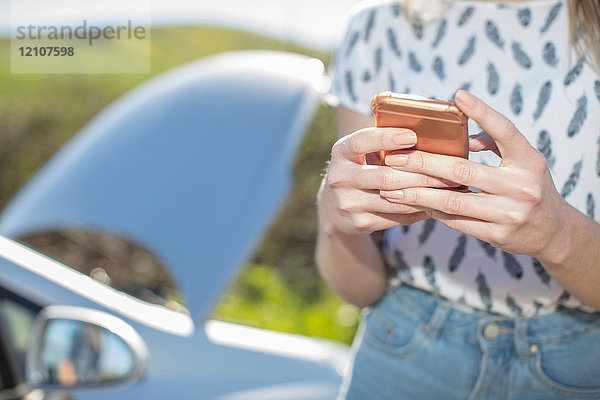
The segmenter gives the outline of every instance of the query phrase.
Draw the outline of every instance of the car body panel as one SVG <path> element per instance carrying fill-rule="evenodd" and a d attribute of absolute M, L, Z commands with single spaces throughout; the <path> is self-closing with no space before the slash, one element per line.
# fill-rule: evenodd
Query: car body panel
<path fill-rule="evenodd" d="M 0 216 L 0 233 L 13 238 L 50 230 L 81 228 L 107 232 L 135 242 L 147 249 L 170 267 L 194 316 L 205 316 L 236 270 L 250 254 L 278 209 L 290 185 L 294 154 L 319 102 L 319 91 L 323 82 L 323 65 L 319 60 L 290 53 L 261 51 L 248 51 L 223 54 L 191 63 L 157 77 L 126 94 L 98 115 L 45 166 L 15 197 Z"/>
<path fill-rule="evenodd" d="M 124 301 L 120 306 L 120 313 L 102 303 L 73 291 L 68 285 L 60 281 L 52 281 L 39 274 L 35 268 L 25 268 L 9 259 L 19 262 L 23 254 L 36 252 L 0 236 L 0 285 L 13 292 L 43 307 L 52 304 L 58 304 L 95 309 L 116 315 L 135 329 L 148 348 L 150 356 L 146 374 L 141 381 L 131 384 L 104 388 L 77 390 L 77 399 L 126 399 L 137 398 L 160 399 L 175 395 L 179 399 L 193 399 L 216 398 L 235 394 L 244 395 L 272 387 L 275 392 L 283 387 L 299 389 L 298 396 L 310 393 L 306 399 L 333 399 L 340 382 L 341 371 L 347 360 L 348 352 L 344 346 L 321 340 L 245 327 L 221 326 L 221 332 L 211 332 L 210 324 L 229 325 L 216 321 L 207 321 L 208 330 L 203 323 L 190 335 L 184 336 L 161 330 L 136 318 L 126 317 L 134 313 L 127 309 L 137 307 Z M 314 350 L 303 355 L 284 354 L 274 346 L 264 345 L 272 342 L 284 342 L 292 348 L 300 349 L 304 346 Z M 47 257 L 42 268 L 53 262 L 56 271 L 63 269 L 69 274 L 79 274 L 83 280 L 89 278 Z M 244 345 L 235 345 L 230 336 L 244 332 Z M 6 240 L 21 248 L 22 253 L 16 254 L 12 251 L 7 251 Z M 254 330 L 254 335 L 247 335 L 247 329 Z M 294 392 L 290 392 L 290 398 L 294 398 Z M 104 285 L 93 281 L 94 285 Z"/>
<path fill-rule="evenodd" d="M 279 208 L 290 185 L 295 152 L 319 102 L 320 92 L 326 90 L 322 62 L 307 57 L 282 52 L 236 52 L 200 60 L 160 75 L 123 96 L 97 116 L 25 185 L 0 216 L 0 232 L 11 238 L 52 230 L 80 228 L 107 232 L 141 245 L 169 266 L 186 299 L 190 314 L 147 303 L 107 286 L 18 243 L 0 235 L 0 286 L 40 306 L 63 305 L 95 309 L 117 316 L 134 328 L 149 349 L 149 363 L 146 374 L 138 383 L 75 391 L 76 399 L 101 399 L 162 398 L 194 399 L 217 398 L 234 400 L 279 398 L 332 399 L 337 392 L 349 354 L 346 346 L 309 338 L 206 320 L 213 303 L 251 252 Z"/>

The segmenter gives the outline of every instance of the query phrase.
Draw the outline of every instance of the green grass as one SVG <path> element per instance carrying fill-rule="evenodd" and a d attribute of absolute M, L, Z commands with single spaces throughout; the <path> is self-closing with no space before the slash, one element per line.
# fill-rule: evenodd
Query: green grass
<path fill-rule="evenodd" d="M 99 111 L 127 91 L 156 74 L 190 61 L 225 51 L 253 49 L 266 49 L 290 51 L 314 56 L 328 63 L 331 55 L 255 35 L 216 27 L 171 27 L 151 30 L 151 75 L 121 74 L 78 74 L 66 75 L 40 74 L 10 74 L 9 40 L 0 40 L 0 206 L 4 206 L 22 184 Z M 336 124 L 332 109 L 320 107 L 297 157 L 295 167 L 296 183 L 281 212 L 249 264 L 241 271 L 237 280 L 224 295 L 214 311 L 214 317 L 260 327 L 313 336 L 320 336 L 349 343 L 355 331 L 358 318 L 358 310 L 337 299 L 318 277 L 313 259 L 317 222 L 314 204 L 316 194 L 330 149 L 335 139 Z"/>
<path fill-rule="evenodd" d="M 305 295 L 300 288 L 282 278 L 275 268 L 270 266 L 255 264 L 249 264 L 243 271 L 214 310 L 216 318 L 232 322 L 285 332 L 322 337 L 348 343 L 352 340 L 359 314 L 358 309 L 343 302 L 332 293 L 322 282 L 319 286 L 318 293 L 311 301 L 307 300 Z"/>

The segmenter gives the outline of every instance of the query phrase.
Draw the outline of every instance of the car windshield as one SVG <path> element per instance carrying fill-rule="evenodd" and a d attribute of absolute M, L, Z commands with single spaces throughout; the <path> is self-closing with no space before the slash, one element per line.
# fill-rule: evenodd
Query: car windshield
<path fill-rule="evenodd" d="M 183 311 L 184 300 L 165 265 L 148 251 L 133 242 L 105 233 L 88 230 L 63 230 L 38 233 L 21 238 L 20 242 L 102 283 L 149 303 L 161 305 L 177 311 Z"/>

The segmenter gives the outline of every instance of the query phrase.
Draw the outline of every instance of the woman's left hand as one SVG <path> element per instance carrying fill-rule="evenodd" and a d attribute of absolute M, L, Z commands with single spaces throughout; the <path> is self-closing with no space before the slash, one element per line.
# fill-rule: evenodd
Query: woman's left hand
<path fill-rule="evenodd" d="M 381 196 L 391 202 L 420 207 L 432 217 L 451 228 L 482 240 L 511 253 L 530 255 L 539 259 L 551 261 L 560 259 L 562 252 L 558 233 L 567 221 L 572 210 L 556 190 L 543 154 L 531 146 L 527 140 L 508 119 L 468 92 L 461 90 L 456 94 L 455 101 L 461 110 L 480 125 L 488 135 L 483 134 L 470 138 L 471 151 L 492 150 L 502 158 L 499 167 L 487 166 L 457 157 L 433 154 L 415 150 L 408 150 L 388 155 L 385 160 L 386 165 L 402 170 L 444 179 L 481 190 L 481 193 L 468 192 L 430 188 L 409 188 L 393 191 L 380 191 Z"/>

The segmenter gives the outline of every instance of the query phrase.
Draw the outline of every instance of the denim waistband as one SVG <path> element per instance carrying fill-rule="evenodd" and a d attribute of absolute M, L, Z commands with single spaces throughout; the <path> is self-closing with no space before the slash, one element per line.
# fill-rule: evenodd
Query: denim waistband
<path fill-rule="evenodd" d="M 529 343 L 558 341 L 584 333 L 588 330 L 600 327 L 600 312 L 591 313 L 579 310 L 562 307 L 552 313 L 531 317 L 512 317 L 496 314 L 474 309 L 470 310 L 452 301 L 436 297 L 435 295 L 410 286 L 405 283 L 391 289 L 381 302 L 383 307 L 387 308 L 390 312 L 403 314 L 430 326 L 435 330 L 445 329 L 474 339 L 481 338 L 483 331 L 487 325 L 494 323 L 498 329 L 498 334 L 513 334 L 525 337 Z"/>

